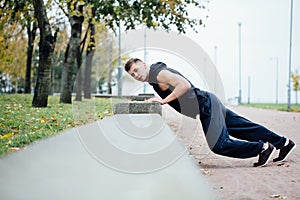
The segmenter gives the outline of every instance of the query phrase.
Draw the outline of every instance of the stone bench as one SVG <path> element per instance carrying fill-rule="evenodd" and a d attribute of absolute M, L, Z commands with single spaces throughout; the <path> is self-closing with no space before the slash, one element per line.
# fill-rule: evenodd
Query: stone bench
<path fill-rule="evenodd" d="M 118 103 L 114 104 L 113 110 L 114 114 L 156 114 L 154 113 L 162 115 L 162 109 L 161 105 L 157 102 L 149 102 L 134 101 L 130 102 L 126 102 Z"/>
<path fill-rule="evenodd" d="M 121 98 L 130 99 L 132 101 L 143 101 L 147 99 L 149 99 L 155 97 L 155 95 L 151 93 L 144 93 L 146 94 L 130 95 L 122 95 Z M 94 96 L 96 98 L 119 98 L 119 96 L 110 94 L 95 94 L 91 95 Z"/>

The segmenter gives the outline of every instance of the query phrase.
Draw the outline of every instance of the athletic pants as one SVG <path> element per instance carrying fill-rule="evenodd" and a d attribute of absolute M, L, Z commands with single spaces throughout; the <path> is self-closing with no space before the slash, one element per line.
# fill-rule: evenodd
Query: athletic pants
<path fill-rule="evenodd" d="M 208 116 L 204 118 L 200 117 L 208 145 L 213 152 L 220 155 L 237 158 L 248 158 L 257 156 L 261 152 L 263 143 L 268 142 L 274 145 L 277 149 L 283 146 L 286 140 L 284 137 L 280 136 L 268 129 L 263 126 L 253 122 L 235 113 L 229 109 L 225 107 L 215 95 L 210 93 L 208 96 L 207 101 L 202 104 L 201 110 Z"/>

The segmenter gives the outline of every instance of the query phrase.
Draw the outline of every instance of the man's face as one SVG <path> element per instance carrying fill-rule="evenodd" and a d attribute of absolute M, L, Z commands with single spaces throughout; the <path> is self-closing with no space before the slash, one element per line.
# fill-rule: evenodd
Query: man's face
<path fill-rule="evenodd" d="M 135 79 L 139 81 L 144 82 L 148 80 L 148 71 L 146 67 L 146 64 L 143 62 L 138 61 L 138 62 L 132 64 L 131 68 L 130 69 L 129 71 L 128 69 L 128 73 Z"/>

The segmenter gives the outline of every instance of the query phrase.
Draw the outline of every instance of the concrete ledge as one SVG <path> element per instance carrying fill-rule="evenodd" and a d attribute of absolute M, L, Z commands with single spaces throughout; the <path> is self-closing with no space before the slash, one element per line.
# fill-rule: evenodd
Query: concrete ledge
<path fill-rule="evenodd" d="M 133 101 L 143 101 L 147 99 L 149 99 L 155 97 L 155 95 L 153 94 L 138 94 L 138 96 L 132 96 L 128 99 L 131 99 Z"/>
<path fill-rule="evenodd" d="M 161 105 L 157 102 L 145 102 L 136 101 L 132 102 L 126 102 L 118 103 L 114 104 L 114 106 L 113 110 L 114 114 L 135 114 L 156 113 L 162 115 L 162 109 Z"/>
<path fill-rule="evenodd" d="M 149 94 L 145 94 L 131 95 L 122 95 L 121 97 L 116 95 L 108 94 L 93 94 L 91 95 L 97 98 L 122 98 L 129 99 L 133 101 L 143 101 L 147 99 L 149 99 L 155 97 L 155 95 L 150 93 Z"/>

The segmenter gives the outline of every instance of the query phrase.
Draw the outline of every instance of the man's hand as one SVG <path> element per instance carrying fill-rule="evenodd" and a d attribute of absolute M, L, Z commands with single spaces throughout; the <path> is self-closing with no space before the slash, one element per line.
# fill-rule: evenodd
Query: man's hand
<path fill-rule="evenodd" d="M 162 100 L 155 97 L 153 98 L 151 98 L 144 101 L 149 102 L 157 102 L 161 104 L 162 105 L 166 103 Z"/>

